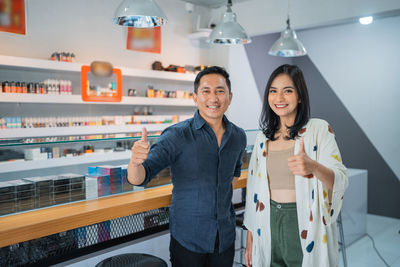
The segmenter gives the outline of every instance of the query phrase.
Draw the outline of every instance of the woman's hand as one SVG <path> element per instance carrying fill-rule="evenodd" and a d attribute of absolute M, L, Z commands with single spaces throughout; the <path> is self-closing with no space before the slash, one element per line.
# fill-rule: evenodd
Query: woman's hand
<path fill-rule="evenodd" d="M 330 169 L 321 164 L 316 161 L 309 158 L 305 151 L 304 146 L 304 136 L 300 140 L 300 146 L 298 154 L 288 158 L 288 164 L 289 168 L 294 175 L 298 175 L 307 178 L 314 178 L 315 175 L 318 179 L 324 183 L 329 189 L 333 189 L 334 181 L 334 172 Z"/>
<path fill-rule="evenodd" d="M 252 265 L 252 248 L 253 240 L 251 231 L 248 230 L 247 233 L 246 247 L 245 254 L 245 261 L 246 267 L 251 267 Z"/>
<path fill-rule="evenodd" d="M 304 137 L 301 137 L 300 142 L 300 147 L 297 155 L 292 156 L 288 158 L 288 166 L 291 172 L 295 175 L 302 176 L 308 178 L 313 178 L 315 169 L 317 168 L 317 162 L 308 157 L 308 156 L 305 151 L 304 146 Z"/>

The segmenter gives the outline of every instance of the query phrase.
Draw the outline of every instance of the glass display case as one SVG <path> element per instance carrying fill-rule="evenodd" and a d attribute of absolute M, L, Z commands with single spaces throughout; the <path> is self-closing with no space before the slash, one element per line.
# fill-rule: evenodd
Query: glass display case
<path fill-rule="evenodd" d="M 0 139 L 0 216 L 40 208 L 78 201 L 93 199 L 106 196 L 141 190 L 171 183 L 170 172 L 168 168 L 161 171 L 145 188 L 131 185 L 127 180 L 127 167 L 131 154 L 130 150 L 134 142 L 140 139 L 140 133 L 120 133 L 116 134 L 88 135 L 82 136 L 63 136 L 30 138 Z M 243 169 L 247 169 L 251 154 L 253 144 L 257 130 L 246 130 L 248 145 L 243 156 Z M 148 138 L 150 145 L 156 142 L 161 132 L 150 132 Z"/>
<path fill-rule="evenodd" d="M 121 133 L 113 134 L 27 138 L 9 138 L 0 140 L 0 266 L 16 266 L 29 263 L 39 265 L 56 264 L 80 254 L 90 253 L 120 243 L 169 229 L 169 206 L 172 188 L 169 169 L 162 170 L 145 188 L 131 185 L 127 181 L 127 165 L 130 159 L 132 143 L 140 139 L 139 133 Z M 246 151 L 243 155 L 243 170 L 247 169 L 256 135 L 259 130 L 246 130 L 247 144 Z M 149 132 L 148 141 L 152 144 L 156 142 L 161 132 Z M 242 176 L 246 177 L 246 172 L 242 171 Z M 240 187 L 246 186 L 244 181 Z"/>

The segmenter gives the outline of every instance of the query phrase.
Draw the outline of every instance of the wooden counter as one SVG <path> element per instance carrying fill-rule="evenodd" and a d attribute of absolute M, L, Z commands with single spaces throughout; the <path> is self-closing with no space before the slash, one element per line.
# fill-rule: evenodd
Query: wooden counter
<path fill-rule="evenodd" d="M 167 185 L 161 187 L 135 192 L 128 193 L 91 200 L 51 207 L 8 216 L 0 218 L 0 247 L 18 243 L 73 229 L 113 219 L 159 208 L 169 206 L 171 202 L 172 185 Z M 242 175 L 234 188 L 242 188 L 246 186 L 247 171 L 242 171 Z"/>

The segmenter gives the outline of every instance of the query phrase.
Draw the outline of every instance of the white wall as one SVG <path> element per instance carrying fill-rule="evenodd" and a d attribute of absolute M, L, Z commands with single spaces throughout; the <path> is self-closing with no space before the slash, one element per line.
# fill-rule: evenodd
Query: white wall
<path fill-rule="evenodd" d="M 371 25 L 366 26 L 359 24 L 354 24 L 310 30 L 298 32 L 299 38 L 308 50 L 308 55 L 333 90 L 337 95 L 399 179 L 400 179 L 400 159 L 399 155 L 400 147 L 400 126 L 399 122 L 400 106 L 398 102 L 400 98 L 400 77 L 399 73 L 400 65 L 400 17 L 393 17 L 374 21 Z"/>
<path fill-rule="evenodd" d="M 230 72 L 233 96 L 232 102 L 227 114 L 230 120 L 244 129 L 258 129 L 258 122 L 262 107 L 262 103 L 249 62 L 244 46 L 241 45 L 235 46 L 229 48 L 228 68 Z"/>
<path fill-rule="evenodd" d="M 89 63 L 95 60 L 102 60 L 109 61 L 115 66 L 135 67 L 148 69 L 153 61 L 158 60 L 162 62 L 165 67 L 171 64 L 183 65 L 188 64 L 194 65 L 205 64 L 208 57 L 208 49 L 200 49 L 191 45 L 187 36 L 191 31 L 190 18 L 184 7 L 184 2 L 177 0 L 169 0 L 157 1 L 168 17 L 168 23 L 162 27 L 162 50 L 160 54 L 137 52 L 126 49 L 126 28 L 113 24 L 111 20 L 115 11 L 122 0 L 26 0 L 27 24 L 27 35 L 20 35 L 0 32 L 0 54 L 8 55 L 47 59 L 55 51 L 75 52 L 76 56 L 76 61 L 82 63 Z"/>

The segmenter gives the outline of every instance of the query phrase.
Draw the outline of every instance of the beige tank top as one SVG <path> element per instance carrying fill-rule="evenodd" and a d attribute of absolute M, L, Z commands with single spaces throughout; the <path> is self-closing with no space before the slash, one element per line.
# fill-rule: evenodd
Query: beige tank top
<path fill-rule="evenodd" d="M 288 149 L 278 151 L 274 151 L 268 150 L 267 157 L 266 156 L 267 164 L 267 172 L 269 179 L 269 186 L 270 190 L 281 189 L 291 190 L 295 190 L 295 182 L 293 173 L 290 170 L 288 166 L 288 157 L 293 156 L 294 154 L 294 146 Z"/>

